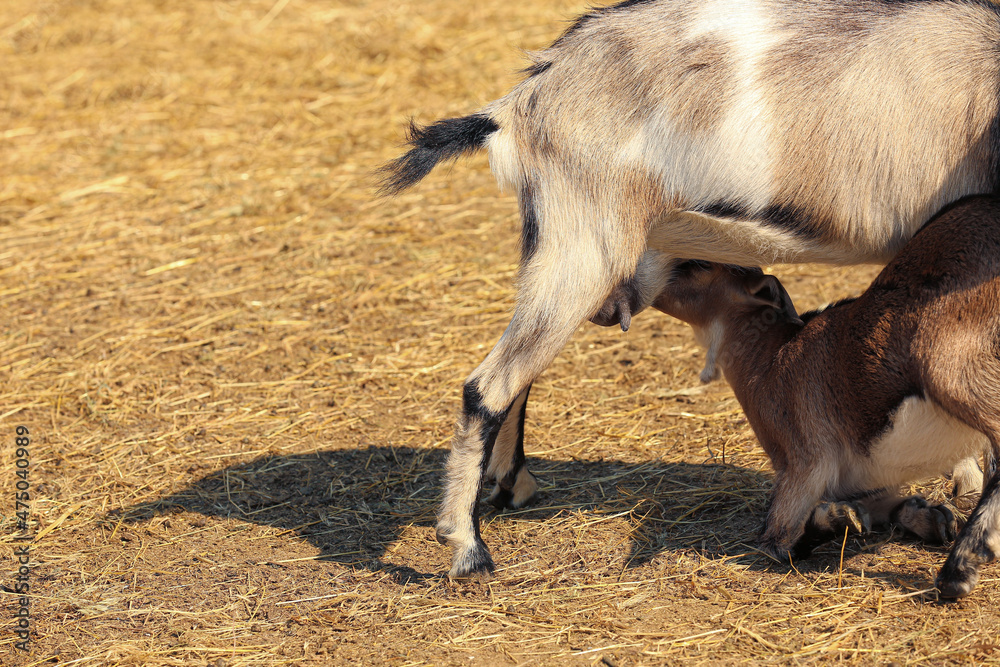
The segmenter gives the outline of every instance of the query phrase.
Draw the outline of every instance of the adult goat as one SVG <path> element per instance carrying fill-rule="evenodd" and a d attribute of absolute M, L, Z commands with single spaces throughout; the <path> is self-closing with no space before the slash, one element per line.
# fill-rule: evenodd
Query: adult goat
<path fill-rule="evenodd" d="M 382 192 L 393 194 L 417 182 L 439 162 L 485 146 L 498 182 L 517 191 L 522 222 L 522 252 L 516 310 L 498 343 L 465 383 L 462 412 L 448 461 L 446 487 L 438 521 L 438 538 L 453 547 L 452 577 L 491 571 L 495 567 L 479 532 L 477 498 L 484 479 L 498 481 L 491 499 L 498 506 L 521 507 L 538 488 L 524 464 L 523 421 L 529 388 L 584 320 L 627 326 L 632 315 L 650 304 L 677 257 L 749 265 L 789 262 L 884 263 L 941 207 L 966 195 L 996 191 L 1000 177 L 1000 122 L 998 118 L 1000 19 L 996 6 L 977 0 L 628 0 L 581 16 L 548 48 L 534 55 L 526 78 L 508 94 L 472 115 L 409 128 L 411 150 L 383 169 Z"/>

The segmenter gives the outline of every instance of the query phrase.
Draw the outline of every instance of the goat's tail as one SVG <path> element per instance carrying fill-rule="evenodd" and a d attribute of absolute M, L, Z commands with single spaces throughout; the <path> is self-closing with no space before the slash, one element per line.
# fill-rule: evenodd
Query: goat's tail
<path fill-rule="evenodd" d="M 482 148 L 490 134 L 500 129 L 493 119 L 483 114 L 474 114 L 469 116 L 439 120 L 432 125 L 421 127 L 411 121 L 408 131 L 408 144 L 413 147 L 402 156 L 386 164 L 379 169 L 380 183 L 379 194 L 384 195 L 396 194 L 416 183 L 428 174 L 439 161 L 456 158 L 463 154 Z"/>

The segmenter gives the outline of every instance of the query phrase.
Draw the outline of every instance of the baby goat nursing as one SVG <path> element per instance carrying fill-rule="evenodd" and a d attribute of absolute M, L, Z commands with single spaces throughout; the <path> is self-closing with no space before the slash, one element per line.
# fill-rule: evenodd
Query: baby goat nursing
<path fill-rule="evenodd" d="M 787 562 L 788 552 L 804 557 L 815 545 L 847 529 L 860 532 L 875 524 L 895 521 L 926 540 L 939 543 L 954 538 L 959 524 L 946 506 L 931 507 L 919 497 L 904 499 L 897 494 L 900 485 L 950 470 L 958 461 L 987 449 L 995 460 L 1000 454 L 1000 198 L 974 197 L 953 206 L 927 224 L 860 297 L 799 318 L 781 283 L 757 270 L 691 261 L 678 266 L 653 306 L 692 325 L 709 355 L 708 377 L 715 363 L 725 375 L 775 470 L 775 481 L 761 541 L 763 550 Z M 979 566 L 1000 554 L 1000 474 L 990 465 L 984 492 L 937 579 L 943 597 L 954 598 L 968 594 L 976 584 Z"/>
<path fill-rule="evenodd" d="M 845 264 L 888 261 L 935 211 L 965 195 L 994 192 L 1000 184 L 1000 124 L 998 106 L 1000 19 L 996 6 L 974 0 L 628 0 L 580 17 L 552 46 L 536 55 L 526 78 L 505 96 L 471 115 L 411 128 L 411 150 L 384 168 L 383 192 L 393 193 L 415 184 L 441 160 L 486 147 L 498 182 L 517 192 L 522 222 L 522 253 L 516 310 L 501 339 L 465 383 L 462 412 L 447 466 L 446 488 L 438 520 L 438 537 L 453 546 L 452 576 L 492 571 L 493 562 L 478 530 L 478 497 L 483 480 L 496 480 L 492 503 L 515 508 L 529 501 L 537 485 L 524 465 L 523 426 L 529 388 L 583 321 L 627 325 L 632 315 L 650 304 L 677 257 L 747 265 L 815 261 Z"/>

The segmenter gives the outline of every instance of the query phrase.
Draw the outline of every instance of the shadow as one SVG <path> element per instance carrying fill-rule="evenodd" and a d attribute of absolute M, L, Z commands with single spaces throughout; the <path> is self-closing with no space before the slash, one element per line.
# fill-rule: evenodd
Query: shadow
<path fill-rule="evenodd" d="M 142 523 L 154 517 L 182 510 L 207 516 L 240 520 L 287 531 L 306 539 L 322 552 L 321 559 L 388 573 L 400 582 L 441 576 L 441 571 L 429 573 L 382 562 L 386 548 L 396 542 L 406 527 L 427 527 L 429 541 L 435 518 L 446 451 L 372 446 L 367 448 L 263 458 L 217 471 L 166 497 L 109 513 L 109 522 Z M 517 519 L 542 522 L 560 515 L 584 512 L 597 518 L 617 516 L 631 522 L 629 568 L 641 566 L 663 551 L 693 549 L 707 557 L 736 559 L 754 570 L 790 571 L 788 564 L 780 564 L 756 551 L 754 544 L 763 519 L 770 475 L 722 463 L 666 463 L 655 460 L 635 464 L 618 461 L 563 461 L 529 458 L 528 466 L 539 479 L 541 492 L 529 508 L 500 513 L 484 502 L 481 506 L 483 522 Z M 795 563 L 801 573 L 836 566 L 839 547 L 820 548 L 810 559 Z"/>

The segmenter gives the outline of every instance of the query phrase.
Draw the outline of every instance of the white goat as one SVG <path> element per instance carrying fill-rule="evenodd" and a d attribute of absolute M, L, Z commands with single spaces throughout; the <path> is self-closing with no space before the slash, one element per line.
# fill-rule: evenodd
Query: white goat
<path fill-rule="evenodd" d="M 1000 122 L 998 118 L 1000 20 L 996 7 L 974 0 L 629 0 L 582 16 L 550 47 L 534 55 L 527 77 L 507 95 L 472 115 L 409 128 L 412 150 L 384 168 L 383 193 L 395 193 L 417 182 L 440 161 L 486 146 L 498 182 L 518 193 L 522 223 L 522 257 L 516 310 L 499 342 L 465 383 L 463 409 L 447 466 L 446 488 L 438 520 L 438 537 L 453 547 L 452 577 L 488 572 L 495 566 L 479 534 L 477 500 L 484 479 L 497 480 L 492 503 L 515 508 L 529 501 L 538 486 L 524 465 L 523 420 L 529 388 L 584 320 L 627 327 L 632 314 L 649 305 L 677 257 L 747 265 L 813 261 L 847 264 L 888 261 L 936 210 L 965 195 L 995 191 L 1000 180 Z"/>
<path fill-rule="evenodd" d="M 779 280 L 756 269 L 689 261 L 676 267 L 653 306 L 692 325 L 699 340 L 708 348 L 709 365 L 702 377 L 715 375 L 714 363 L 725 375 L 775 470 L 775 481 L 760 542 L 762 549 L 786 563 L 790 553 L 804 558 L 815 545 L 847 530 L 861 532 L 893 520 L 929 542 L 941 543 L 955 538 L 960 523 L 945 505 L 930 507 L 921 497 L 900 498 L 899 486 L 947 471 L 958 462 L 987 450 L 993 462 L 1000 456 L 1000 199 L 980 196 L 961 201 L 932 219 L 880 274 L 863 295 L 799 317 Z M 937 579 L 943 598 L 966 596 L 977 583 L 979 567 L 1000 555 L 1000 476 L 991 464 L 985 490 Z"/>

